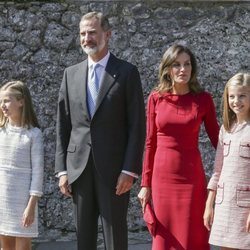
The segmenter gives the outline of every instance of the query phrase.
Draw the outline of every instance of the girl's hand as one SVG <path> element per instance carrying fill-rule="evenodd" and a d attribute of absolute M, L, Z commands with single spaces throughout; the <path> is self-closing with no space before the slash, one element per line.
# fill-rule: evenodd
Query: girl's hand
<path fill-rule="evenodd" d="M 27 227 L 31 226 L 34 221 L 35 215 L 35 206 L 34 208 L 27 206 L 25 210 L 24 211 L 23 215 L 22 222 L 23 227 Z"/>
<path fill-rule="evenodd" d="M 142 206 L 142 210 L 144 214 L 144 210 L 147 203 L 148 202 L 151 200 L 151 188 L 147 187 L 142 187 L 138 195 L 138 197 Z"/>
<path fill-rule="evenodd" d="M 209 232 L 211 229 L 211 227 L 213 223 L 214 213 L 214 208 L 210 206 L 206 206 L 206 207 L 203 217 L 205 227 L 208 229 Z"/>
<path fill-rule="evenodd" d="M 246 224 L 246 232 L 249 233 L 250 233 L 250 213 L 249 213 Z"/>
<path fill-rule="evenodd" d="M 206 203 L 205 211 L 203 217 L 205 227 L 210 231 L 213 223 L 214 215 L 214 203 L 216 195 L 216 191 L 214 190 L 209 190 L 209 191 Z"/>
<path fill-rule="evenodd" d="M 27 227 L 31 226 L 34 221 L 35 215 L 35 210 L 38 199 L 38 197 L 33 195 L 31 195 L 29 199 L 28 205 L 27 206 L 24 211 L 23 215 L 22 222 L 23 227 Z"/>

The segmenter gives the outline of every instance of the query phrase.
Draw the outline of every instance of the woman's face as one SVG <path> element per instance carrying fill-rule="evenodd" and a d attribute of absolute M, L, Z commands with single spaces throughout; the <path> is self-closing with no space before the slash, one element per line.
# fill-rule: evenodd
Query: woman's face
<path fill-rule="evenodd" d="M 181 53 L 180 53 L 170 67 L 169 72 L 169 74 L 173 84 L 180 84 L 184 85 L 188 84 L 189 80 L 190 80 L 191 76 L 192 67 L 190 57 L 187 53 L 183 52 Z"/>

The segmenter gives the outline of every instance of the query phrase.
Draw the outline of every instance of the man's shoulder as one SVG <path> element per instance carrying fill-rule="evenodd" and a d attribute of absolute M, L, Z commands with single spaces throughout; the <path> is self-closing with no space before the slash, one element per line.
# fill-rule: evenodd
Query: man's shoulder
<path fill-rule="evenodd" d="M 65 69 L 65 71 L 69 71 L 68 72 L 79 70 L 77 69 L 84 67 L 85 64 L 87 67 L 87 59 L 85 59 L 85 60 L 78 63 L 70 66 Z"/>
<path fill-rule="evenodd" d="M 135 65 L 130 62 L 127 61 L 123 59 L 117 57 L 111 53 L 110 58 L 111 62 L 115 63 L 121 66 L 121 67 L 132 68 L 137 68 Z"/>

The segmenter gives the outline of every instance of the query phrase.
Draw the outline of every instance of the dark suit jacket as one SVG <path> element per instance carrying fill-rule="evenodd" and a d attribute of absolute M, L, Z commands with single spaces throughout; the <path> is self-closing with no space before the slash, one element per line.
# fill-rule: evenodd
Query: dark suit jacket
<path fill-rule="evenodd" d="M 97 170 L 105 182 L 114 187 L 116 185 L 117 179 L 122 170 L 125 170 L 139 174 L 141 173 L 142 162 L 145 134 L 145 110 L 140 78 L 137 68 L 133 65 L 117 58 L 111 54 L 106 67 L 103 80 L 97 102 L 95 113 L 91 121 L 88 111 L 86 91 L 88 67 L 86 60 L 65 70 L 59 94 L 57 121 L 57 141 L 55 165 L 55 172 L 67 170 L 68 174 L 69 183 L 74 182 L 83 172 L 89 157 L 91 150 Z"/>

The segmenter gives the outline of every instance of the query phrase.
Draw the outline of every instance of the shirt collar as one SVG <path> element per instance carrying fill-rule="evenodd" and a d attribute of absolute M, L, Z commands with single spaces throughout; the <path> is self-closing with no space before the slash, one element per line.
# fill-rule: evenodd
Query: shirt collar
<path fill-rule="evenodd" d="M 88 66 L 89 68 L 98 63 L 100 65 L 104 68 L 106 68 L 107 63 L 110 56 L 110 52 L 108 50 L 108 52 L 100 61 L 96 62 L 94 62 L 89 56 L 88 59 Z"/>

